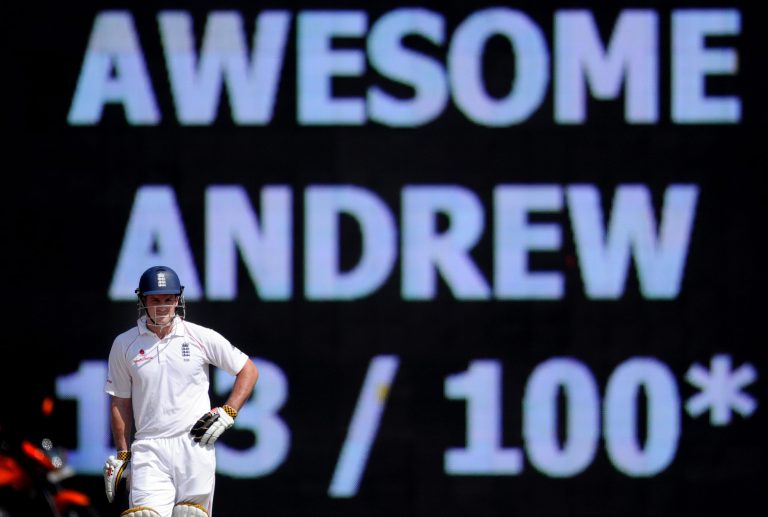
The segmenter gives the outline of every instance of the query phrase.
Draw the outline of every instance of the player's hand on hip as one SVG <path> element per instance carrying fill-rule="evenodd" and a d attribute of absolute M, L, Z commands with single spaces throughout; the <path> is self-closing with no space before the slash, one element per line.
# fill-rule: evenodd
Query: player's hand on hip
<path fill-rule="evenodd" d="M 194 440 L 204 445 L 213 444 L 223 432 L 233 426 L 237 411 L 228 405 L 214 408 L 203 416 L 195 423 L 190 432 Z"/>
<path fill-rule="evenodd" d="M 110 455 L 106 461 L 103 469 L 106 495 L 109 502 L 113 502 L 117 490 L 121 481 L 125 480 L 127 484 L 130 471 L 130 451 L 118 451 L 116 456 Z"/>

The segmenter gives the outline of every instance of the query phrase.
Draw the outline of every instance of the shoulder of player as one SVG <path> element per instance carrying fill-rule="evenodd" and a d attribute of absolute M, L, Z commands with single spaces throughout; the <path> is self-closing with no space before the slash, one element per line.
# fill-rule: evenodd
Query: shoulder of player
<path fill-rule="evenodd" d="M 139 330 L 137 326 L 135 326 L 117 335 L 113 342 L 113 346 L 116 345 L 122 345 L 129 344 L 136 340 L 139 335 Z"/>
<path fill-rule="evenodd" d="M 222 335 L 213 329 L 191 322 L 187 320 L 183 320 L 181 324 L 184 331 L 187 334 L 202 341 L 208 341 L 222 339 Z"/>

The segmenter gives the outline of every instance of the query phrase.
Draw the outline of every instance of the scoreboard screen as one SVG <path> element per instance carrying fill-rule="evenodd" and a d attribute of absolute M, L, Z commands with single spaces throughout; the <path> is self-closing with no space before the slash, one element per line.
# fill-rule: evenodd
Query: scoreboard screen
<path fill-rule="evenodd" d="M 4 82 L 3 322 L 7 336 L 2 359 L 3 427 L 56 435 L 83 487 L 106 516 L 122 511 L 102 496 L 102 465 L 114 449 L 104 388 L 110 344 L 137 321 L 136 290 L 141 272 L 154 265 L 171 266 L 181 277 L 190 321 L 218 331 L 253 359 L 261 374 L 253 395 L 217 445 L 216 515 L 351 516 L 756 515 L 764 500 L 766 426 L 763 403 L 765 278 L 759 234 L 765 211 L 763 135 L 767 116 L 763 18 L 746 2 L 318 2 L 278 0 L 267 2 L 93 2 L 13 5 L 6 16 Z M 211 402 L 223 404 L 235 378 L 215 367 L 211 372 Z M 53 416 L 37 418 L 38 400 L 49 395 L 56 403 Z"/>

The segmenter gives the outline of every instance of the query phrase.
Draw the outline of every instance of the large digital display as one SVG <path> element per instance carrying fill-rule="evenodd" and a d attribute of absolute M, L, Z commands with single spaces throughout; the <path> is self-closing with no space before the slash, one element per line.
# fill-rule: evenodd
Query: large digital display
<path fill-rule="evenodd" d="M 759 235 L 766 209 L 760 139 L 766 120 L 762 19 L 747 2 L 581 3 L 562 0 L 514 3 L 370 2 L 87 3 L 13 7 L 7 22 L 5 148 L 7 159 L 3 209 L 6 345 L 2 360 L 3 426 L 29 435 L 50 434 L 67 449 L 77 476 L 69 481 L 87 491 L 104 516 L 124 510 L 102 496 L 101 466 L 113 449 L 104 383 L 111 340 L 135 323 L 137 279 L 147 267 L 164 263 L 182 277 L 190 321 L 215 329 L 250 356 L 262 372 L 254 394 L 217 446 L 216 516 L 754 515 L 760 513 L 766 475 L 762 337 L 765 284 Z M 234 378 L 215 369 L 211 384 L 212 400 L 223 402 Z M 38 401 L 48 394 L 56 401 L 53 417 L 37 417 Z"/>

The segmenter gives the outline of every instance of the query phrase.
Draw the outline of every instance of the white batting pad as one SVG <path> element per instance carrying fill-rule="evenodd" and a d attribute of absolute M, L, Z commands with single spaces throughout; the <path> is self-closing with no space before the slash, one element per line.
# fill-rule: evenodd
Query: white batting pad
<path fill-rule="evenodd" d="M 173 509 L 172 517 L 207 517 L 208 513 L 203 506 L 193 503 L 187 503 L 183 502 L 177 504 Z"/>

